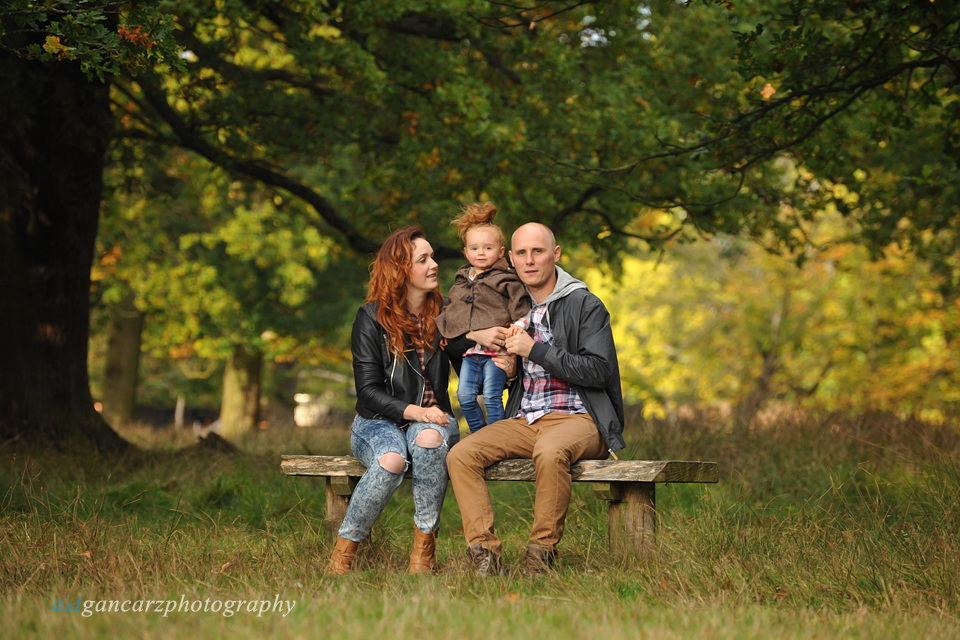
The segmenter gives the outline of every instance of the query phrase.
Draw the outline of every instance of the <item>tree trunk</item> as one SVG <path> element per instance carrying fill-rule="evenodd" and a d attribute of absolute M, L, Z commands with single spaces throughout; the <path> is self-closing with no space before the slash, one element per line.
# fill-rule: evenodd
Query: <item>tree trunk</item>
<path fill-rule="evenodd" d="M 220 435 L 228 439 L 235 439 L 257 427 L 259 420 L 260 390 L 260 379 L 262 355 L 259 351 L 248 353 L 243 347 L 236 347 L 233 353 L 228 359 L 224 375 L 224 382 L 220 420 Z"/>
<path fill-rule="evenodd" d="M 0 335 L 0 439 L 28 439 L 45 443 L 85 440 L 103 448 L 120 448 L 127 445 L 94 410 L 88 382 L 87 361 L 89 322 L 90 272 L 98 224 L 104 159 L 111 123 L 108 84 L 85 78 L 76 63 L 42 64 L 0 52 L 0 200 Z"/>
<path fill-rule="evenodd" d="M 184 428 L 185 401 L 185 397 L 183 394 L 179 394 L 176 401 L 174 419 L 174 424 L 176 428 Z"/>
<path fill-rule="evenodd" d="M 130 423 L 134 420 L 142 330 L 144 317 L 134 304 L 135 296 L 132 291 L 127 293 L 121 301 L 110 309 L 110 321 L 108 329 L 108 344 L 103 393 L 103 415 L 110 426 L 117 427 Z"/>
<path fill-rule="evenodd" d="M 771 315 L 770 325 L 769 346 L 758 348 L 762 359 L 761 371 L 752 390 L 739 402 L 735 410 L 735 425 L 743 431 L 748 430 L 754 419 L 770 397 L 773 378 L 780 368 L 783 341 L 782 336 L 782 324 L 789 307 L 791 295 L 790 290 L 784 290 L 782 297 L 777 303 Z"/>
<path fill-rule="evenodd" d="M 779 352 L 762 352 L 762 366 L 761 373 L 751 391 L 737 405 L 735 411 L 736 426 L 743 430 L 748 429 L 769 398 L 772 379 L 779 368 Z"/>

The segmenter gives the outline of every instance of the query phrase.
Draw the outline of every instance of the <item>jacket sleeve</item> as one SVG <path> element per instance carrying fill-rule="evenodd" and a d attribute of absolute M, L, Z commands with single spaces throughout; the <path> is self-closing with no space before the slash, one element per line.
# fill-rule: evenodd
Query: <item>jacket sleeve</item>
<path fill-rule="evenodd" d="M 462 301 L 465 296 L 465 288 L 459 278 L 451 288 L 445 299 L 445 303 L 435 321 L 438 331 L 443 338 L 450 339 L 467 331 L 464 320 L 470 316 L 469 304 Z"/>
<path fill-rule="evenodd" d="M 553 375 L 569 383 L 589 388 L 603 389 L 610 385 L 614 377 L 614 368 L 618 366 L 609 313 L 599 299 L 591 293 L 580 302 L 573 302 L 571 317 L 564 317 L 564 323 L 578 323 L 566 329 L 567 335 L 577 335 L 576 346 L 561 344 L 557 346 L 535 343 L 528 357 Z M 565 298 L 562 302 L 566 306 L 572 302 Z M 555 343 L 558 337 L 555 333 Z"/>
<path fill-rule="evenodd" d="M 388 385 L 388 368 L 391 364 L 383 361 L 383 352 L 380 347 L 380 343 L 383 338 L 380 326 L 361 308 L 356 317 L 351 336 L 351 347 L 353 359 L 353 365 L 358 404 L 399 424 L 406 422 L 402 415 L 408 404 L 390 395 Z"/>
<path fill-rule="evenodd" d="M 445 351 L 450 362 L 451 368 L 456 372 L 459 377 L 462 364 L 463 354 L 477 344 L 465 338 L 465 334 L 449 339 Z"/>
<path fill-rule="evenodd" d="M 528 314 L 532 306 L 529 294 L 521 281 L 517 280 L 510 280 L 506 282 L 505 293 L 508 299 L 507 306 L 508 314 L 513 322 L 524 317 Z"/>

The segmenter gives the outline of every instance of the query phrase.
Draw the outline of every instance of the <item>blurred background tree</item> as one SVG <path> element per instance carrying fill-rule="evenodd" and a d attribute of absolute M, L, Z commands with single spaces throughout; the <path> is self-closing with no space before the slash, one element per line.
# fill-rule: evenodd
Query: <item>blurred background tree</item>
<path fill-rule="evenodd" d="M 610 307 L 627 397 L 643 403 L 646 416 L 675 416 L 683 408 L 710 407 L 744 429 L 772 401 L 813 409 L 858 413 L 883 411 L 925 420 L 955 420 L 960 410 L 960 371 L 957 366 L 955 337 L 960 327 L 960 304 L 940 294 L 940 277 L 927 264 L 906 253 L 889 250 L 873 261 L 864 246 L 836 239 L 849 237 L 851 224 L 835 213 L 818 215 L 811 238 L 829 248 L 807 256 L 801 267 L 744 239 L 727 236 L 674 248 L 663 257 L 642 252 L 625 259 L 620 277 L 592 268 L 586 280 Z"/>
<path fill-rule="evenodd" d="M 127 303 L 129 290 L 137 292 L 141 313 L 147 317 L 142 348 L 161 366 L 171 366 L 180 373 L 171 387 L 153 394 L 153 402 L 189 395 L 192 404 L 212 401 L 191 391 L 192 381 L 216 374 L 222 378 L 220 410 L 221 434 L 233 437 L 258 426 L 263 371 L 277 363 L 296 361 L 315 366 L 319 357 L 329 364 L 348 365 L 348 339 L 343 329 L 352 321 L 357 296 L 366 283 L 366 265 L 311 225 L 301 202 L 281 196 L 274 190 L 231 179 L 225 172 L 184 151 L 174 151 L 168 161 L 155 164 L 113 163 L 106 176 L 110 194 L 97 243 L 101 263 L 94 266 L 95 293 L 103 307 L 112 309 Z M 102 391 L 106 410 L 112 382 L 107 374 L 114 349 L 108 343 Z M 293 389 L 286 389 L 286 401 L 292 404 Z M 138 351 L 114 359 L 130 361 Z M 225 361 L 225 368 L 210 365 Z"/>

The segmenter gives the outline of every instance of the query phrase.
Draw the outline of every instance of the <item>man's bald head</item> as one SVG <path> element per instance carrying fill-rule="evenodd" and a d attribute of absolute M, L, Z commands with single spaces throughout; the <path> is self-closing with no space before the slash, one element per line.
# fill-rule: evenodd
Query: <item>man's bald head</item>
<path fill-rule="evenodd" d="M 538 233 L 543 234 L 542 239 L 543 243 L 551 250 L 557 246 L 555 236 L 551 229 L 545 225 L 537 222 L 531 222 L 520 226 L 514 233 L 511 239 L 511 248 L 519 234 L 523 234 Z"/>
<path fill-rule="evenodd" d="M 510 258 L 518 275 L 538 303 L 542 303 L 557 285 L 556 264 L 560 257 L 561 249 L 557 244 L 553 232 L 541 223 L 527 223 L 518 228 L 514 233 L 511 240 Z"/>

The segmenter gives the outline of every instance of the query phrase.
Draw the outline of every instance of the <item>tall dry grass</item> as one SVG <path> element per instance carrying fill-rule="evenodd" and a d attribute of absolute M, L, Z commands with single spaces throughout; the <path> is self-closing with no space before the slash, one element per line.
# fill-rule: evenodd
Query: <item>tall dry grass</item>
<path fill-rule="evenodd" d="M 440 532 L 441 575 L 426 581 L 403 575 L 411 537 L 412 503 L 408 486 L 400 487 L 362 551 L 356 574 L 342 581 L 326 576 L 322 486 L 316 479 L 283 477 L 279 472 L 279 453 L 347 453 L 347 428 L 260 431 L 241 443 L 242 455 L 176 447 L 165 435 L 142 430 L 137 442 L 159 448 L 106 458 L 7 446 L 0 450 L 0 590 L 0 614 L 21 632 L 44 636 L 48 631 L 80 637 L 137 634 L 146 627 L 167 638 L 194 628 L 216 633 L 286 636 L 325 628 L 345 637 L 411 637 L 425 630 L 438 637 L 483 637 L 491 628 L 508 637 L 564 633 L 590 634 L 644 629 L 672 638 L 709 631 L 716 637 L 766 637 L 773 629 L 785 637 L 954 637 L 958 634 L 960 531 L 960 433 L 954 425 L 931 425 L 884 416 L 813 416 L 782 410 L 768 413 L 749 430 L 736 430 L 704 414 L 676 422 L 642 422 L 631 416 L 626 455 L 640 459 L 697 459 L 718 461 L 722 473 L 719 485 L 669 485 L 658 488 L 659 550 L 649 558 L 629 560 L 612 556 L 606 546 L 606 508 L 586 486 L 576 485 L 558 569 L 543 579 L 477 579 L 464 559 L 456 501 L 448 495 Z M 261 599 L 277 593 L 301 603 L 290 619 L 175 615 L 169 618 L 82 616 L 51 612 L 55 600 L 176 597 Z M 532 519 L 532 485 L 496 482 L 490 487 L 508 563 L 517 567 Z"/>

